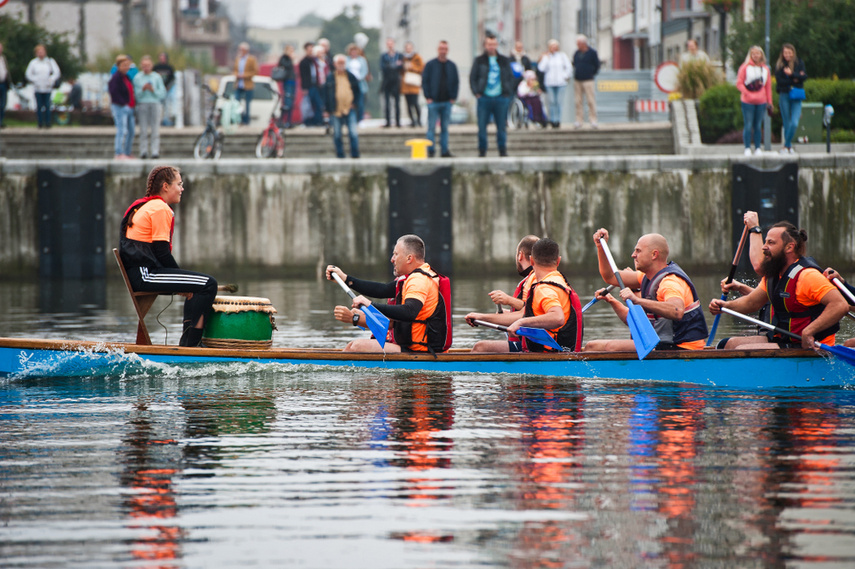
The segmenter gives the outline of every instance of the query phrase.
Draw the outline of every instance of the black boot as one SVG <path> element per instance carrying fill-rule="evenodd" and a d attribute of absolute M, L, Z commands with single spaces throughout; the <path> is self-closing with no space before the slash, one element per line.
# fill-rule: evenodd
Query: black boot
<path fill-rule="evenodd" d="M 179 342 L 179 346 L 188 347 L 197 347 L 201 344 L 203 333 L 203 329 L 192 327 L 188 327 L 183 333 Z"/>

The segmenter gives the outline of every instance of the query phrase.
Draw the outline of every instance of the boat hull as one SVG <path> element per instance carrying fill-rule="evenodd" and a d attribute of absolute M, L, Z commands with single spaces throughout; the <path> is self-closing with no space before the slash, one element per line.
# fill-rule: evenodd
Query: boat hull
<path fill-rule="evenodd" d="M 62 377 L 110 375 L 148 362 L 178 366 L 236 362 L 266 364 L 283 364 L 450 373 L 524 374 L 543 376 L 681 383 L 745 389 L 786 387 L 846 386 L 855 383 L 855 367 L 834 358 L 804 350 L 653 352 L 641 362 L 634 353 L 472 354 L 465 349 L 435 356 L 428 354 L 352 354 L 335 350 L 274 348 L 263 350 L 243 350 L 146 346 L 132 344 L 8 338 L 0 338 L 0 375 L 15 378 L 38 377 Z"/>

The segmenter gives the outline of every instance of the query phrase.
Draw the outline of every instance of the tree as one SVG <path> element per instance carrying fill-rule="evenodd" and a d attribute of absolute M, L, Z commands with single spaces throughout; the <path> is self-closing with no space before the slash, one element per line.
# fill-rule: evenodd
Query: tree
<path fill-rule="evenodd" d="M 73 53 L 71 44 L 66 38 L 66 34 L 52 33 L 37 25 L 24 22 L 9 15 L 1 15 L 0 20 L 0 37 L 4 47 L 4 51 L 12 81 L 17 82 L 23 81 L 27 65 L 34 56 L 34 49 L 37 44 L 44 44 L 50 57 L 56 61 L 64 79 L 75 77 L 84 69 L 79 57 Z"/>
<path fill-rule="evenodd" d="M 855 45 L 851 40 L 855 33 L 855 0 L 791 0 L 785 1 L 775 0 L 770 3 L 770 53 L 766 57 L 773 70 L 783 43 L 792 43 L 796 48 L 798 57 L 804 60 L 809 76 L 815 78 L 827 78 L 835 76 L 846 78 L 855 78 Z M 746 22 L 737 14 L 727 38 L 728 49 L 734 69 L 738 68 L 744 61 L 749 48 L 753 45 L 765 46 L 765 0 L 756 0 L 753 22 Z"/>
<path fill-rule="evenodd" d="M 365 105 L 367 112 L 377 117 L 379 113 L 379 71 L 380 49 L 379 42 L 380 30 L 376 28 L 364 28 L 361 22 L 361 6 L 354 5 L 348 8 L 344 8 L 341 13 L 329 20 L 324 21 L 320 35 L 330 41 L 332 55 L 345 52 L 347 45 L 353 43 L 355 34 L 361 32 L 367 35 L 369 40 L 364 49 L 364 54 L 374 79 L 369 85 L 369 91 L 366 95 Z"/>

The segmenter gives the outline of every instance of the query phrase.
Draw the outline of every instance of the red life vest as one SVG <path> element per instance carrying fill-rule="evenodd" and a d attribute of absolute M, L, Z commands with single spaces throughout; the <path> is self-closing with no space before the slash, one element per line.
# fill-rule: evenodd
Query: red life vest
<path fill-rule="evenodd" d="M 550 330 L 546 331 L 552 335 L 558 344 L 575 352 L 580 351 L 582 346 L 583 328 L 581 305 L 580 299 L 573 289 L 567 283 L 566 278 L 562 274 L 563 284 L 546 280 L 533 283 L 524 307 L 524 317 L 534 316 L 533 303 L 536 286 L 550 285 L 564 291 L 569 297 L 571 305 L 570 315 L 562 326 L 555 331 Z M 523 338 L 523 350 L 533 352 L 555 351 L 534 342 L 530 342 Z"/>
<path fill-rule="evenodd" d="M 424 345 L 430 353 L 447 351 L 452 343 L 451 296 L 450 278 L 437 272 L 431 274 L 417 267 L 408 275 L 396 279 L 396 290 L 394 299 L 389 299 L 389 304 L 403 304 L 403 287 L 405 280 L 415 273 L 419 273 L 438 280 L 439 298 L 434 312 L 426 320 L 416 320 L 409 322 L 393 321 L 391 333 L 394 342 L 403 348 L 408 348 L 413 345 Z M 424 324 L 426 334 L 419 338 L 412 338 L 412 327 L 414 323 Z"/>

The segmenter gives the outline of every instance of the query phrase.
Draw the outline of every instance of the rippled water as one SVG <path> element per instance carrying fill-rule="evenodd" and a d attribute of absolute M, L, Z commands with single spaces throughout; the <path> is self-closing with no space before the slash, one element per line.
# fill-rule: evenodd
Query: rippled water
<path fill-rule="evenodd" d="M 229 364 L 180 368 L 158 365 L 115 377 L 6 380 L 0 383 L 0 567 L 160 568 L 276 566 L 324 568 L 509 567 L 852 567 L 855 559 L 855 391 L 844 389 L 740 391 L 683 386 L 505 375 L 394 373 L 314 368 L 307 366 Z M 135 324 L 120 282 L 105 286 L 55 287 L 0 283 L 0 335 L 131 339 Z M 339 346 L 357 332 L 329 320 L 330 307 L 342 300 L 340 290 L 312 281 L 271 281 L 242 284 L 244 294 L 269 297 L 280 310 L 276 345 Z M 461 282 L 454 289 L 457 312 L 486 307 L 479 283 Z M 586 324 L 589 338 L 624 335 L 608 310 L 598 310 Z M 174 343 L 180 312 L 177 303 L 161 316 Z M 490 333 L 456 326 L 460 346 Z M 725 321 L 723 335 L 734 332 L 733 324 Z M 712 277 L 703 294 L 714 294 Z M 57 307 L 85 306 L 62 313 Z"/>

